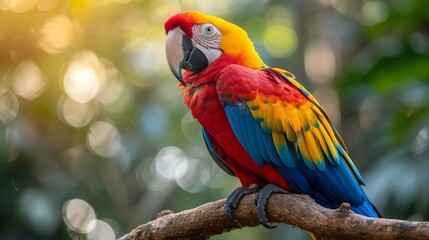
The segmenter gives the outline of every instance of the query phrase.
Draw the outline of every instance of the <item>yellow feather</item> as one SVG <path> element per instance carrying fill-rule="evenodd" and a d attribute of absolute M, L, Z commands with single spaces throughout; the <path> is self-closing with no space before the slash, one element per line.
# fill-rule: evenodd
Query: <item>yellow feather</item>
<path fill-rule="evenodd" d="M 253 100 L 246 102 L 246 103 L 251 110 L 255 107 L 259 107 L 256 101 L 254 100 Z"/>
<path fill-rule="evenodd" d="M 262 103 L 261 98 L 257 95 L 254 100 L 250 101 L 247 103 L 249 107 L 249 103 L 254 107 L 258 106 L 257 107 L 259 108 L 255 109 L 250 108 L 251 110 L 252 114 L 254 118 L 259 120 L 260 119 L 264 119 L 265 109 L 266 109 L 266 105 Z"/>
<path fill-rule="evenodd" d="M 302 155 L 307 159 L 310 159 L 311 157 L 311 156 L 308 149 L 307 145 L 306 140 L 302 132 L 301 132 L 297 134 L 298 136 L 298 145 Z"/>
<path fill-rule="evenodd" d="M 289 124 L 284 122 L 283 125 L 286 131 L 287 140 L 291 142 L 293 142 L 297 141 L 297 137 L 296 133 L 293 129 Z"/>
<path fill-rule="evenodd" d="M 306 115 L 309 122 L 310 126 L 314 126 L 318 121 L 316 116 L 312 110 L 311 109 L 307 111 L 306 110 Z"/>
<path fill-rule="evenodd" d="M 311 131 L 315 137 L 321 148 L 326 155 L 326 156 L 328 155 L 330 150 L 329 150 L 326 142 L 324 137 L 322 136 L 321 131 L 319 128 L 312 127 L 311 130 Z"/>
<path fill-rule="evenodd" d="M 279 149 L 287 145 L 286 141 L 284 137 L 284 134 L 276 132 L 273 132 L 272 135 L 273 141 L 276 149 L 279 155 L 280 155 Z"/>
<path fill-rule="evenodd" d="M 323 162 L 324 159 L 323 156 L 322 152 L 319 145 L 315 139 L 314 136 L 311 131 L 307 131 L 303 133 L 306 140 L 307 146 L 307 147 L 311 156 L 311 160 L 317 165 L 318 162 Z"/>
<path fill-rule="evenodd" d="M 301 127 L 301 121 L 298 116 L 292 118 L 289 120 L 290 125 L 293 129 L 295 133 L 300 132 L 302 130 Z"/>
<path fill-rule="evenodd" d="M 305 112 L 303 112 L 299 110 L 298 109 L 298 114 L 300 121 L 300 127 L 304 132 L 309 130 L 310 129 L 310 125 Z"/>
<path fill-rule="evenodd" d="M 266 126 L 270 128 L 272 128 L 274 125 L 274 118 L 275 112 L 272 106 L 270 105 L 272 104 L 265 104 L 267 105 L 266 109 L 265 118 Z"/>
<path fill-rule="evenodd" d="M 290 78 L 295 79 L 295 76 L 291 73 L 286 70 L 278 68 L 271 68 L 274 69 L 276 71 L 281 73 L 285 75 Z"/>
<path fill-rule="evenodd" d="M 274 126 L 276 131 L 280 132 L 284 132 L 286 131 L 283 125 L 283 121 L 282 120 L 284 117 L 284 111 L 283 107 L 282 107 L 280 102 L 275 102 L 277 103 L 272 104 L 274 111 L 275 114 L 274 119 Z"/>
<path fill-rule="evenodd" d="M 322 125 L 323 125 L 329 134 L 330 137 L 335 145 L 339 144 L 338 143 L 337 138 L 336 140 L 336 135 L 334 133 L 330 123 L 326 120 L 326 118 L 322 117 L 324 118 L 320 118 L 321 124 Z"/>
<path fill-rule="evenodd" d="M 274 123 L 274 130 L 277 132 L 285 132 L 285 130 L 282 123 L 281 119 L 277 118 L 275 118 Z"/>
<path fill-rule="evenodd" d="M 323 117 L 326 115 L 324 114 L 323 114 L 320 108 L 316 106 L 313 106 L 312 109 L 316 114 L 318 114 L 319 117 Z"/>
<path fill-rule="evenodd" d="M 334 143 L 334 144 L 338 144 L 338 142 L 337 135 L 340 136 L 337 134 L 335 134 L 332 128 L 332 125 L 330 121 L 327 117 L 328 117 L 326 113 L 324 113 L 323 109 L 320 108 L 316 106 L 313 106 L 312 110 L 317 113 L 319 117 L 319 121 L 326 129 Z M 343 143 L 342 145 L 344 145 Z"/>
<path fill-rule="evenodd" d="M 335 145 L 334 147 L 334 143 L 326 131 L 324 125 L 322 124 L 320 124 L 319 127 L 321 133 L 323 137 L 326 142 L 330 152 L 334 159 L 337 159 L 338 155 L 338 150 L 337 152 Z"/>
<path fill-rule="evenodd" d="M 240 27 L 234 24 L 217 17 L 205 14 L 195 11 L 191 12 L 187 12 L 194 20 L 196 24 L 200 24 L 211 23 L 222 32 L 221 48 L 223 52 L 231 56 L 240 56 L 240 64 L 246 67 L 254 69 L 258 69 L 265 65 L 259 56 L 254 47 L 252 42 L 245 31 Z"/>
<path fill-rule="evenodd" d="M 309 168 L 313 169 L 315 168 L 314 164 L 315 163 L 311 161 L 311 155 L 307 146 L 306 138 L 304 136 L 302 132 L 299 132 L 298 135 L 298 146 L 302 156 L 304 157 L 304 161 Z"/>

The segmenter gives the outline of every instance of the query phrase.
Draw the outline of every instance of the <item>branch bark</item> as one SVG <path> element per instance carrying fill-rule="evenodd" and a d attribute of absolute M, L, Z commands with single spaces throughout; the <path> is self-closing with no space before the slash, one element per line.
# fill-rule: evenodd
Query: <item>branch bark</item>
<path fill-rule="evenodd" d="M 429 239 L 429 222 L 422 222 L 387 219 L 375 219 L 357 215 L 350 210 L 349 204 L 343 204 L 339 209 L 333 210 L 324 208 L 317 204 L 309 196 L 297 194 L 274 194 L 268 199 L 267 210 L 269 218 L 272 222 L 290 224 L 314 233 L 320 239 L 358 239 L 373 240 L 409 239 L 414 240 Z M 225 214 L 223 207 L 225 200 L 220 200 L 203 205 L 196 208 L 176 213 L 165 211 L 161 212 L 157 219 L 139 226 L 127 234 L 120 238 L 120 240 L 182 239 L 207 239 L 214 235 L 245 227 L 251 227 L 259 225 L 254 202 L 255 195 L 251 194 L 243 198 L 234 213 L 241 220 L 232 222 Z"/>

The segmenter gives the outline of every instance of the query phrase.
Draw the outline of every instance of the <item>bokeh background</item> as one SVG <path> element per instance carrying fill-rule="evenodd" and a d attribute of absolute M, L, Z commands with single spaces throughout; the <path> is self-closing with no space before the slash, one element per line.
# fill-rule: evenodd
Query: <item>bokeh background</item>
<path fill-rule="evenodd" d="M 121 236 L 140 224 L 155 218 L 155 214 L 166 208 L 177 212 L 225 197 L 239 184 L 237 180 L 228 176 L 215 166 L 205 148 L 199 126 L 183 105 L 176 80 L 170 72 L 165 58 L 163 22 L 171 15 L 181 11 L 198 10 L 219 16 L 242 26 L 253 40 L 258 51 L 267 64 L 289 70 L 320 100 L 346 142 L 351 155 L 366 180 L 366 192 L 385 217 L 429 221 L 429 2 L 424 0 L 399 0 L 383 1 L 361 0 L 217 0 L 213 1 L 161 0 L 0 0 L 0 239 L 113 239 Z M 273 231 L 261 227 L 244 229 L 213 238 L 215 239 L 309 239 L 307 232 L 288 226 L 279 226 Z"/>

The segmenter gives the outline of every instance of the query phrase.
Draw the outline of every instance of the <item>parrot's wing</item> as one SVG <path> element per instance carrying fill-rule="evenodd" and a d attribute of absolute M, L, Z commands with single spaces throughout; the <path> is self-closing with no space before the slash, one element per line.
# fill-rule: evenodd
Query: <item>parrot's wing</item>
<path fill-rule="evenodd" d="M 363 184 L 363 179 L 347 154 L 338 135 L 332 126 L 326 114 L 314 98 L 294 80 L 284 72 L 269 68 L 254 70 L 237 65 L 231 65 L 224 69 L 217 80 L 217 89 L 218 95 L 235 135 L 251 157 L 259 165 L 270 164 L 285 177 L 287 181 L 303 192 L 309 194 L 320 204 L 329 207 L 338 207 L 343 202 L 348 202 L 356 206 L 362 205 L 367 199 L 359 184 Z M 361 213 L 365 215 L 371 214 L 371 208 L 368 213 Z"/>
<path fill-rule="evenodd" d="M 202 132 L 205 143 L 208 150 L 212 158 L 217 165 L 228 174 L 232 176 L 235 176 L 235 174 L 232 170 L 222 158 L 226 157 L 226 155 L 223 150 L 213 137 L 203 128 L 202 127 Z"/>

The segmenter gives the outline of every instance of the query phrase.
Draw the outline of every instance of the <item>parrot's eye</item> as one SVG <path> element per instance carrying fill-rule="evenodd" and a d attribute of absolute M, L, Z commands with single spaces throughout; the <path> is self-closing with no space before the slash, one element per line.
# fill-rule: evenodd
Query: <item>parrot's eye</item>
<path fill-rule="evenodd" d="M 204 36 L 209 37 L 213 36 L 215 32 L 214 27 L 213 25 L 209 24 L 206 24 L 202 25 L 202 30 L 203 30 L 202 32 Z"/>

